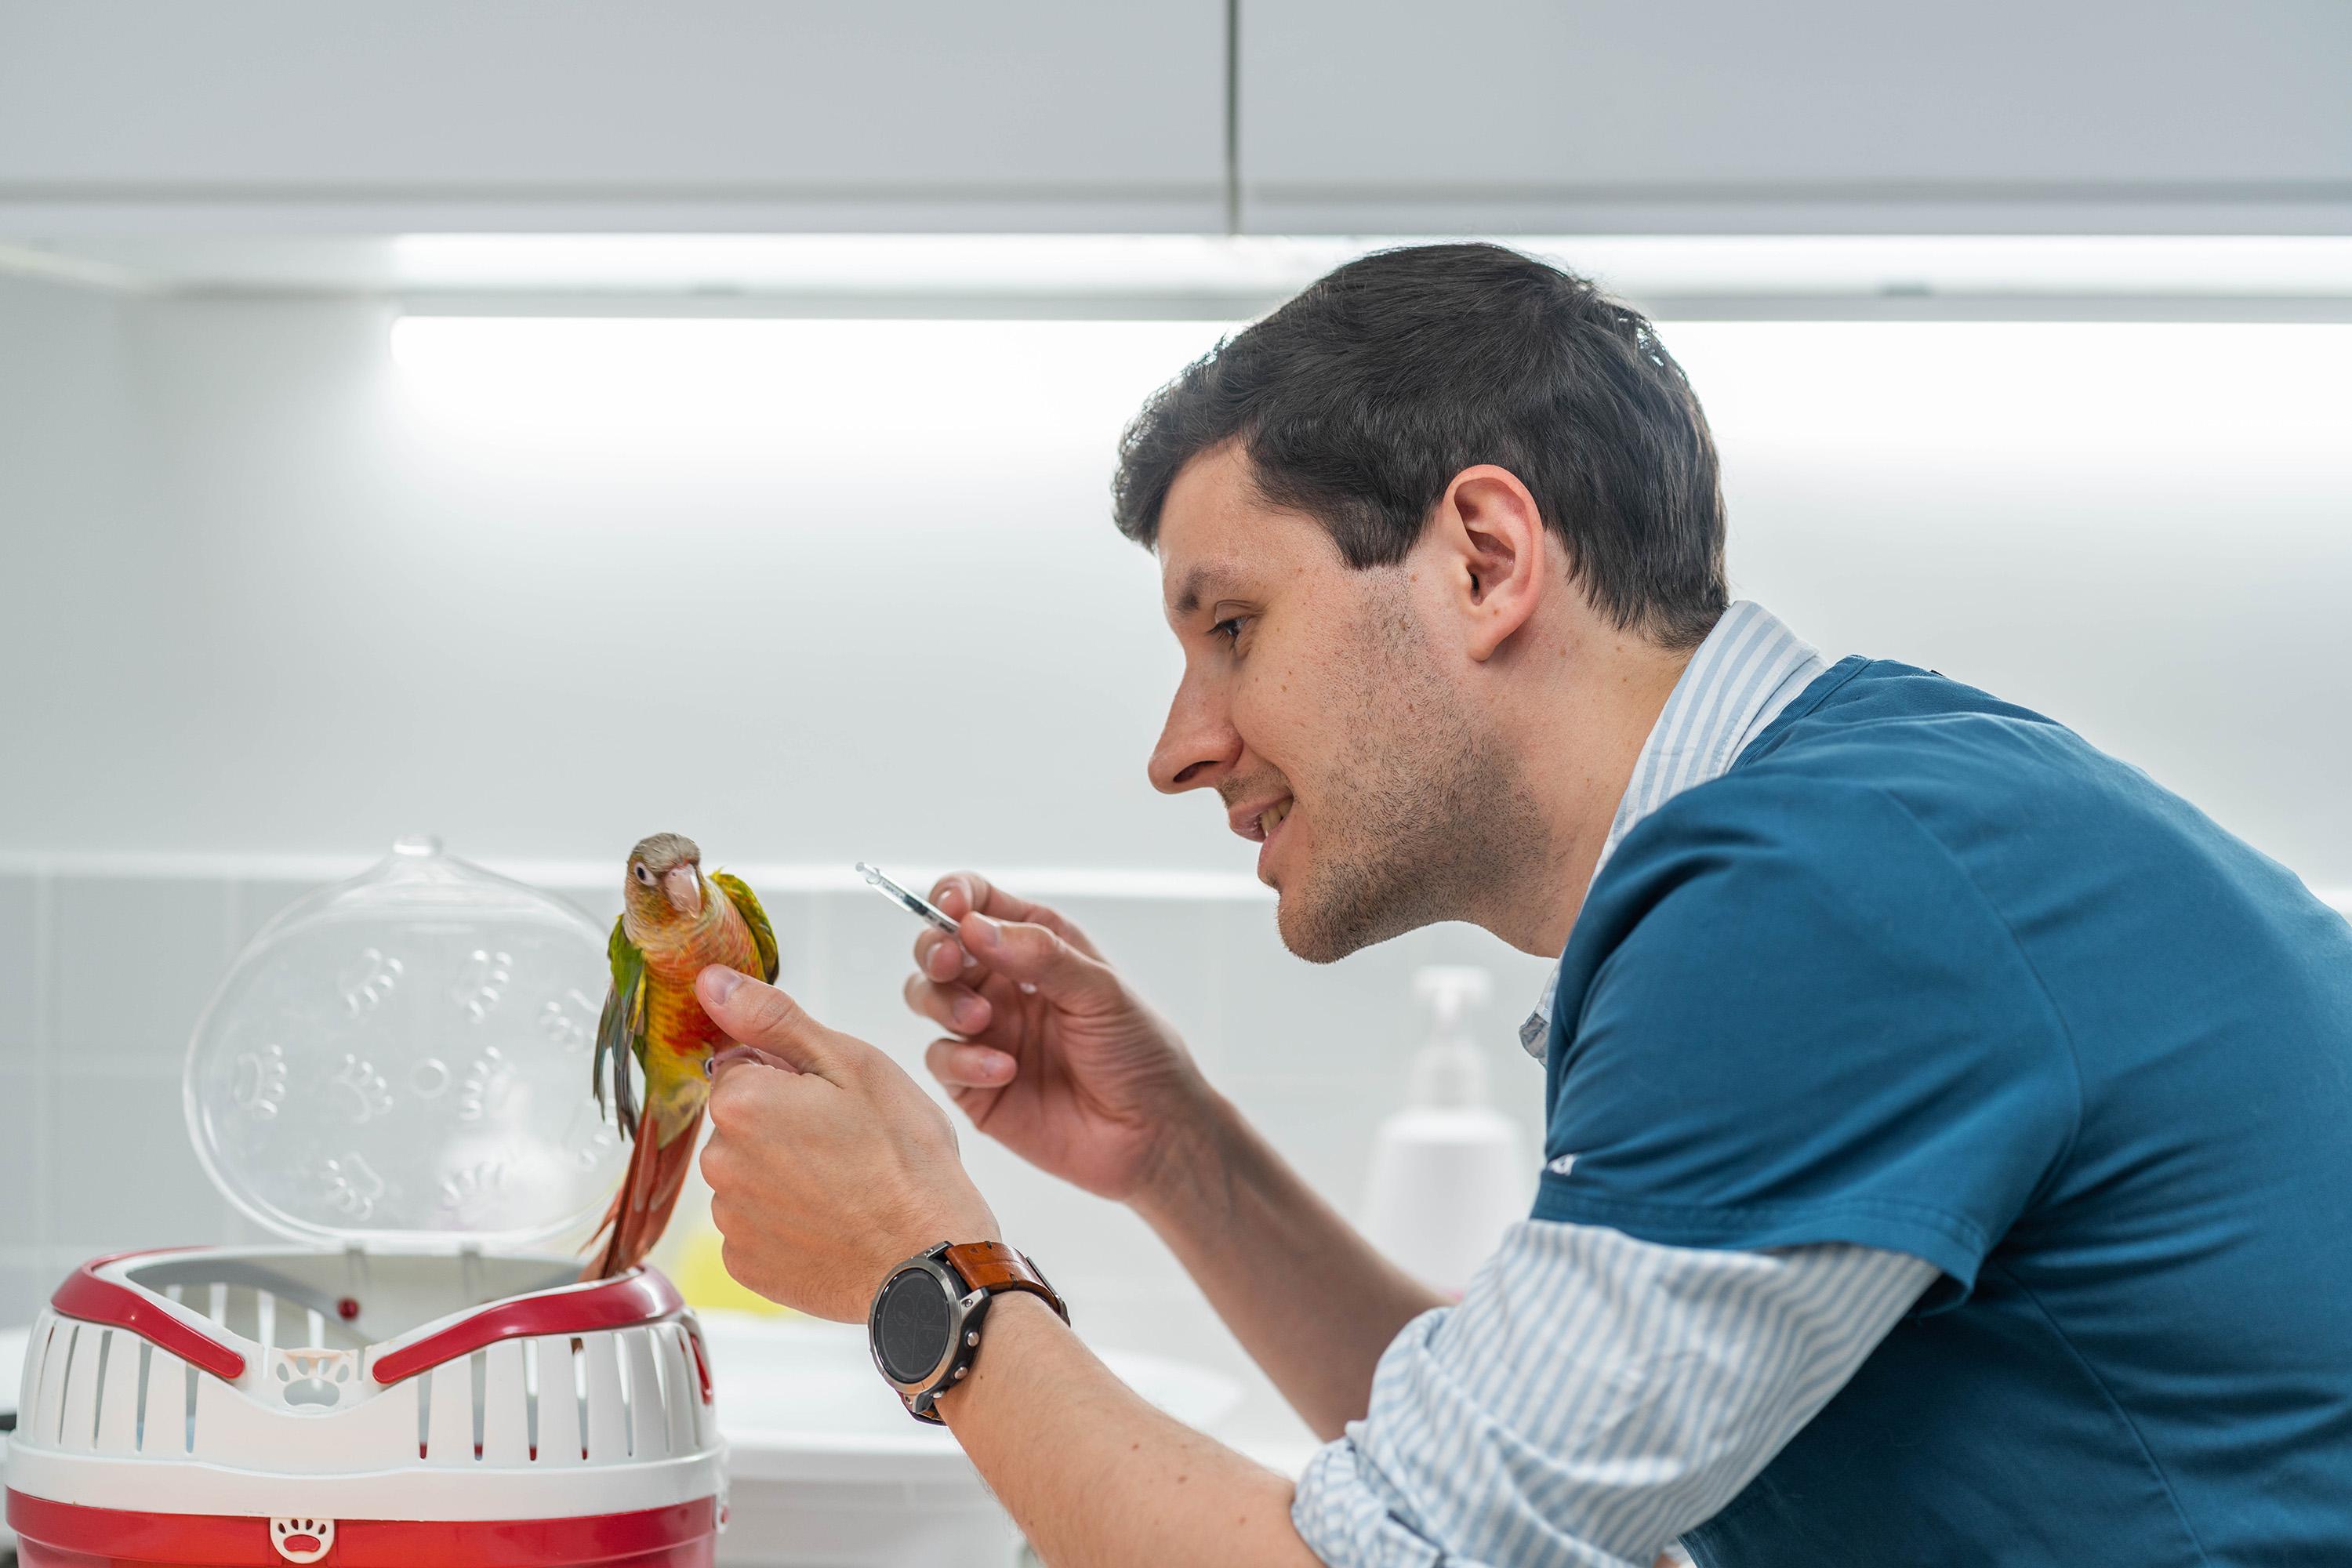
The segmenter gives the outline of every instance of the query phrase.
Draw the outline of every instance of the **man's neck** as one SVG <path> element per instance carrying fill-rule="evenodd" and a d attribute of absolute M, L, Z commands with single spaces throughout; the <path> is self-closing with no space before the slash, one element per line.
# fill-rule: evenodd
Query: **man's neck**
<path fill-rule="evenodd" d="M 1588 622 L 1568 635 L 1547 639 L 1548 656 L 1518 670 L 1526 684 L 1507 721 L 1522 780 L 1535 802 L 1545 834 L 1539 852 L 1518 857 L 1481 924 L 1512 945 L 1532 954 L 1555 957 L 1564 947 L 1643 748 L 1694 650 L 1667 650 L 1639 637 Z"/>

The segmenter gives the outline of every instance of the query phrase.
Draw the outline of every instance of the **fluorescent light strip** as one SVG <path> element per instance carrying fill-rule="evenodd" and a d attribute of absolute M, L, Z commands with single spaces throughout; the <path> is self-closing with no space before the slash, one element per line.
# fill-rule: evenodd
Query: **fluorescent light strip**
<path fill-rule="evenodd" d="M 793 463 L 814 452 L 957 451 L 971 456 L 1060 447 L 1109 457 L 1120 427 L 1152 390 L 1212 345 L 1229 322 L 751 319 L 409 317 L 394 325 L 393 352 L 421 409 L 463 437 L 488 437 L 511 451 L 569 452 L 584 463 L 702 456 L 734 462 Z M 1694 379 L 1726 451 L 1948 454 L 1957 451 L 2141 454 L 2192 449 L 2256 458 L 2328 452 L 2352 426 L 2352 323 L 1900 321 L 1675 321 L 1663 334 Z"/>
<path fill-rule="evenodd" d="M 574 451 L 584 460 L 706 457 L 733 462 L 791 462 L 818 451 L 904 458 L 909 442 L 969 457 L 1070 445 L 1107 455 L 1143 399 L 1184 364 L 1214 344 L 1227 324 L 1183 321 L 1129 321 L 410 316 L 392 324 L 392 355 L 418 411 L 460 437 L 489 437 L 509 453 Z"/>

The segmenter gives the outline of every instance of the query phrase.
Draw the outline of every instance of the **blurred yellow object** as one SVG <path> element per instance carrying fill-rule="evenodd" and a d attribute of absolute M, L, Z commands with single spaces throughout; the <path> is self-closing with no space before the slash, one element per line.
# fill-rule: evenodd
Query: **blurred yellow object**
<path fill-rule="evenodd" d="M 689 1306 L 698 1310 L 730 1310 L 782 1318 L 803 1315 L 756 1294 L 729 1274 L 722 1260 L 722 1237 L 707 1222 L 692 1229 L 678 1254 L 672 1278 Z"/>

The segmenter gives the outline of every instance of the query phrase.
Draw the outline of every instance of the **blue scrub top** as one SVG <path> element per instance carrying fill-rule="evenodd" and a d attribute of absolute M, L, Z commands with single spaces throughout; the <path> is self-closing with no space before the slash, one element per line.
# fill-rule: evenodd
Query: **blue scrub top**
<path fill-rule="evenodd" d="M 2289 873 L 2146 777 L 2046 718 L 1910 666 L 1849 658 L 1822 676 L 1717 780 L 1681 794 L 1628 834 L 1596 881 L 1564 955 L 1547 1057 L 1550 1124 L 1537 1217 L 1608 1226 L 1663 1245 L 1748 1249 L 1843 1241 L 1896 1250 L 1930 1261 L 1942 1277 L 1819 1415 L 1686 1547 L 1708 1568 L 2352 1563 L 2352 930 Z"/>

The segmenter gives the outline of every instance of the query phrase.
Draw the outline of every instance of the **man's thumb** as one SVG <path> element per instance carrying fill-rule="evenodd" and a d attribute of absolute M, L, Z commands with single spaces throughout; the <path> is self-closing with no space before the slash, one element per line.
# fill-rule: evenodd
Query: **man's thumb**
<path fill-rule="evenodd" d="M 827 1034 L 788 994 L 723 965 L 705 967 L 697 977 L 697 994 L 706 1013 L 733 1041 L 771 1053 L 799 1071 L 831 1077 L 837 1061 Z"/>

